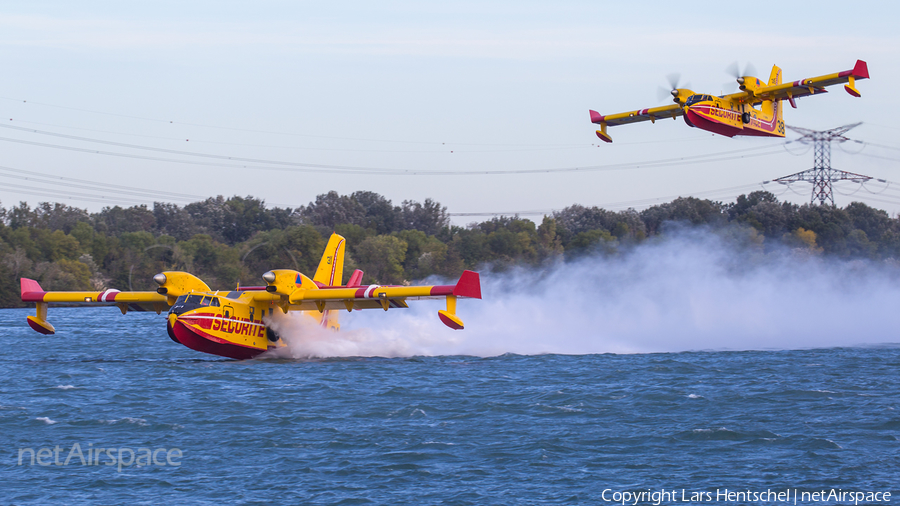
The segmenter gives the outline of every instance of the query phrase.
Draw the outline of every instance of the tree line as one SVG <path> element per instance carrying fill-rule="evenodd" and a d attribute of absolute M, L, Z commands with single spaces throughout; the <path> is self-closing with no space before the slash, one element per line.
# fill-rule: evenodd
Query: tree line
<path fill-rule="evenodd" d="M 545 217 L 538 223 L 515 216 L 503 216 L 462 227 L 451 225 L 447 209 L 434 200 L 404 201 L 399 205 L 374 192 L 360 191 L 344 196 L 332 191 L 298 208 L 267 208 L 263 200 L 252 197 L 211 198 L 182 206 L 155 202 L 153 206 L 107 207 L 96 213 L 58 203 L 43 202 L 33 209 L 26 202 L 10 208 L 0 207 L 0 307 L 20 307 L 18 278 L 36 278 L 45 290 L 154 290 L 152 275 L 165 270 L 181 270 L 195 273 L 215 289 L 261 284 L 260 274 L 274 268 L 290 268 L 312 275 L 319 261 L 327 238 L 333 230 L 347 238 L 344 281 L 355 267 L 365 270 L 364 283 L 400 284 L 436 275 L 454 278 L 465 269 L 503 269 L 513 265 L 538 265 L 550 261 L 564 261 L 588 254 L 615 255 L 645 241 L 666 234 L 668 223 L 683 223 L 719 231 L 748 248 L 767 249 L 789 247 L 809 254 L 880 260 L 900 258 L 900 220 L 858 201 L 843 208 L 782 202 L 765 190 L 742 195 L 730 204 L 687 197 L 642 210 L 613 211 L 575 204 Z"/>

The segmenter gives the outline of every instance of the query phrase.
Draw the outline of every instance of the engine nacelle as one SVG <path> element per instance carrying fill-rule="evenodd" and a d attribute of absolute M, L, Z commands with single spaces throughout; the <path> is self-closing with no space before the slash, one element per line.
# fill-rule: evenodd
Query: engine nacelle
<path fill-rule="evenodd" d="M 299 289 L 314 289 L 318 288 L 314 281 L 297 271 L 288 269 L 276 269 L 265 273 L 261 276 L 267 284 L 266 288 L 266 292 L 289 296 Z"/>
<path fill-rule="evenodd" d="M 192 274 L 180 271 L 167 271 L 162 273 L 157 274 L 153 279 L 159 286 L 157 293 L 167 296 L 170 300 L 170 306 L 174 299 L 182 295 L 192 292 L 210 292 L 211 290 L 206 283 Z"/>

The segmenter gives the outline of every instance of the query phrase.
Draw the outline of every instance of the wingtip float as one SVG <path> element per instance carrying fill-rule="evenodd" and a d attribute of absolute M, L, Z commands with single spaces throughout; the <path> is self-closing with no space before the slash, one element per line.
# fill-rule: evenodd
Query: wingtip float
<path fill-rule="evenodd" d="M 361 285 L 363 271 L 353 271 L 346 285 L 341 284 L 345 242 L 343 237 L 333 233 L 315 275 L 311 278 L 295 270 L 279 269 L 266 272 L 262 276 L 265 286 L 241 287 L 233 291 L 213 291 L 201 280 L 188 272 L 168 271 L 156 275 L 153 279 L 159 286 L 156 291 L 124 292 L 116 290 L 92 291 L 44 291 L 37 281 L 21 277 L 21 300 L 35 304 L 37 314 L 26 318 L 31 329 L 43 334 L 55 334 L 55 329 L 47 320 L 48 307 L 53 304 L 118 306 L 123 315 L 130 311 L 154 311 L 158 314 L 167 309 L 167 332 L 172 340 L 197 351 L 237 359 L 248 359 L 274 348 L 285 346 L 283 340 L 267 324 L 263 317 L 272 315 L 276 309 L 284 313 L 299 311 L 311 316 L 324 328 L 339 330 L 338 311 L 346 310 L 406 308 L 409 300 L 446 298 L 446 308 L 438 311 L 439 319 L 451 329 L 464 329 L 464 324 L 456 313 L 457 298 L 481 298 L 480 278 L 477 272 L 465 270 L 455 285 L 409 286 Z"/>
<path fill-rule="evenodd" d="M 781 102 L 787 100 L 793 108 L 797 107 L 795 99 L 828 92 L 827 87 L 844 83 L 844 89 L 852 96 L 860 98 L 861 94 L 856 87 L 856 80 L 870 78 L 866 61 L 858 60 L 853 69 L 782 84 L 782 70 L 774 65 L 767 83 L 754 76 L 741 76 L 736 79 L 740 89 L 737 93 L 718 96 L 696 93 L 690 89 L 678 88 L 671 90 L 674 104 L 670 105 L 607 115 L 590 110 L 591 122 L 601 126 L 595 133 L 603 142 L 611 143 L 612 139 L 607 131 L 608 127 L 660 119 L 684 117 L 685 124 L 731 138 L 738 135 L 751 136 L 784 137 L 785 131 Z"/>

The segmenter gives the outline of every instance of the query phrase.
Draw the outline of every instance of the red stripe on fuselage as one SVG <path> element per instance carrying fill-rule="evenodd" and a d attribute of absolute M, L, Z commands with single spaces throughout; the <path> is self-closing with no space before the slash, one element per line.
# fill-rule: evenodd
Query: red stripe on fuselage
<path fill-rule="evenodd" d="M 455 287 L 455 285 L 436 285 L 431 288 L 430 293 L 431 296 L 452 295 Z"/>
<path fill-rule="evenodd" d="M 25 292 L 21 294 L 21 298 L 22 302 L 43 302 L 44 297 L 47 292 L 39 291 L 41 292 L 34 291 L 29 292 Z"/>

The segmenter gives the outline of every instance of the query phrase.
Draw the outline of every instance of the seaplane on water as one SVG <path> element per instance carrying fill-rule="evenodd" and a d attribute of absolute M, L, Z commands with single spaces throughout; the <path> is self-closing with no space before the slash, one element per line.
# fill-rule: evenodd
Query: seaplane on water
<path fill-rule="evenodd" d="M 21 300 L 36 305 L 36 316 L 27 316 L 27 323 L 36 331 L 43 334 L 54 334 L 56 329 L 46 320 L 49 305 L 117 306 L 123 315 L 131 311 L 154 311 L 159 314 L 168 308 L 167 323 L 168 336 L 174 341 L 197 351 L 235 359 L 249 359 L 269 350 L 286 345 L 284 341 L 267 323 L 276 311 L 284 313 L 299 311 L 315 319 L 321 326 L 335 331 L 339 329 L 338 312 L 344 310 L 407 308 L 409 300 L 446 298 L 446 309 L 438 310 L 439 320 L 452 329 L 464 329 L 464 324 L 456 314 L 457 298 L 481 298 L 479 273 L 465 270 L 455 285 L 401 286 L 361 285 L 363 271 L 356 269 L 345 286 L 341 284 L 346 239 L 337 234 L 332 234 L 316 272 L 312 278 L 294 270 L 284 269 L 271 270 L 262 275 L 265 286 L 239 288 L 233 291 L 213 291 L 199 278 L 189 273 L 168 271 L 156 275 L 153 279 L 159 286 L 156 291 L 121 291 L 110 289 L 99 292 L 61 291 L 44 291 L 36 280 L 21 278 Z"/>

